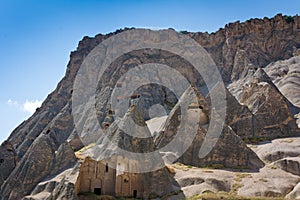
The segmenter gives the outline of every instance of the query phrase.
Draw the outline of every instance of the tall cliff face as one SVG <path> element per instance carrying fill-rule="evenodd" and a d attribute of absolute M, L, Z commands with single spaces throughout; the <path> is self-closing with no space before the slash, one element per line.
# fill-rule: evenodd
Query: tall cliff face
<path fill-rule="evenodd" d="M 240 22 L 230 23 L 215 33 L 211 34 L 205 33 L 190 33 L 189 35 L 201 44 L 212 56 L 214 60 L 219 67 L 223 74 L 223 79 L 227 82 L 233 80 L 237 80 L 240 76 L 244 69 L 252 65 L 257 66 L 264 66 L 276 60 L 286 59 L 292 56 L 295 50 L 300 47 L 300 16 L 296 16 L 292 19 L 279 14 L 273 18 L 255 19 L 251 19 L 241 23 Z"/>
<path fill-rule="evenodd" d="M 1 183 L 0 195 L 1 199 L 20 199 L 26 195 L 30 194 L 37 184 L 45 179 L 49 179 L 69 168 L 76 165 L 77 162 L 72 149 L 68 141 L 72 144 L 75 149 L 82 147 L 80 142 L 75 143 L 75 140 L 67 140 L 71 136 L 76 136 L 76 131 L 71 113 L 72 110 L 71 101 L 74 80 L 77 72 L 84 59 L 92 49 L 104 40 L 113 35 L 119 33 L 117 32 L 106 35 L 99 34 L 94 37 L 85 37 L 80 41 L 77 50 L 71 53 L 65 77 L 60 82 L 57 87 L 47 98 L 39 109 L 27 120 L 14 130 L 5 143 L 0 149 L 0 155 L 3 160 L 0 164 L 0 167 L 9 166 L 0 171 L 0 185 Z M 187 33 L 198 42 L 209 52 L 221 71 L 224 81 L 228 83 L 239 78 L 245 70 L 252 66 L 264 66 L 275 61 L 291 57 L 296 49 L 300 48 L 300 17 L 296 16 L 291 20 L 287 20 L 283 15 L 278 15 L 271 19 L 255 19 L 249 20 L 243 23 L 238 22 L 229 24 L 215 33 L 210 34 L 206 33 Z"/>

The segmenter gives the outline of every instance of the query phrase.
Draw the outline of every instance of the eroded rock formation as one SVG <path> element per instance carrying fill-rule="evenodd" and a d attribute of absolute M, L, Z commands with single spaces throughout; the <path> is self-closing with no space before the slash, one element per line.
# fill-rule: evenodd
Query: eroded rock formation
<path fill-rule="evenodd" d="M 0 149 L 0 157 L 1 161 L 0 168 L 1 185 L 0 194 L 1 199 L 21 199 L 26 196 L 30 199 L 53 199 L 76 198 L 75 181 L 69 181 L 63 176 L 56 177 L 70 169 L 78 167 L 79 161 L 75 158 L 73 149 L 80 149 L 83 145 L 80 141 L 74 125 L 71 107 L 71 99 L 75 77 L 83 61 L 93 48 L 109 37 L 119 32 L 104 35 L 100 34 L 93 37 L 85 37 L 80 41 L 77 50 L 71 53 L 65 76 L 54 90 L 32 116 L 15 129 Z M 211 34 L 205 33 L 187 33 L 209 52 L 221 71 L 225 83 L 229 83 L 243 77 L 249 68 L 256 68 L 283 59 L 290 58 L 300 46 L 300 17 L 296 16 L 287 21 L 285 16 L 278 15 L 271 19 L 252 19 L 242 23 L 237 22 L 228 24 L 225 28 Z M 201 81 L 192 70 L 187 71 L 189 64 L 177 57 L 167 52 L 161 52 L 154 50 L 146 50 L 142 52 L 133 52 L 120 58 L 112 64 L 112 68 L 119 69 L 123 66 L 132 67 L 144 62 L 156 62 L 172 66 L 176 69 L 181 70 L 196 85 L 202 85 Z M 250 131 L 249 120 L 252 116 L 247 107 L 236 104 L 243 109 L 238 112 L 246 114 L 244 119 L 234 119 L 227 122 L 225 138 L 229 137 L 235 144 L 240 144 L 246 152 L 244 156 L 252 154 L 237 135 L 243 135 Z M 110 108 L 104 100 L 111 95 L 101 93 L 101 87 L 113 87 L 119 77 L 124 72 L 117 70 L 110 70 L 99 85 L 97 106 L 99 117 L 99 123 L 103 122 Z M 275 128 L 283 133 L 289 132 L 292 123 L 291 115 L 287 113 L 288 105 L 280 103 L 280 107 L 287 115 L 280 115 L 276 122 L 281 123 Z M 157 98 L 161 95 L 165 97 L 168 92 L 162 89 L 154 90 L 149 90 L 156 98 L 152 101 L 147 100 L 143 103 L 142 108 L 156 102 L 162 103 L 162 99 Z M 251 89 L 269 91 L 270 97 L 283 99 L 274 88 L 257 83 L 258 88 Z M 177 100 L 170 95 L 163 100 L 163 106 L 171 111 Z M 274 116 L 274 112 L 268 111 L 271 106 L 263 109 Z M 248 158 L 243 157 L 242 161 L 243 165 L 247 163 Z M 239 158 L 235 158 L 233 163 L 239 165 Z M 161 175 L 149 177 L 149 180 L 154 180 Z M 248 131 L 240 132 L 245 124 Z M 250 90 L 247 97 L 252 97 Z M 214 156 L 210 159 L 217 160 Z M 74 173 L 80 173 L 76 169 Z M 261 126 L 266 128 L 267 124 Z M 235 120 L 241 121 L 238 124 Z M 155 191 L 155 186 L 151 189 Z M 297 187 L 294 192 L 297 193 Z M 149 117 L 145 114 L 145 118 Z"/>

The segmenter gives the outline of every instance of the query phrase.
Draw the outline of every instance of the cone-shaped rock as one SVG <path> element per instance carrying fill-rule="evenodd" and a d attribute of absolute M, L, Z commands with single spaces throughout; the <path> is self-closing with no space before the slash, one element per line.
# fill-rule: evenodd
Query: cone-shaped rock
<path fill-rule="evenodd" d="M 204 158 L 199 158 L 199 153 L 200 149 L 204 142 L 207 132 L 207 125 L 199 123 L 196 135 L 187 151 L 177 160 L 187 165 L 191 165 L 199 167 L 218 166 L 234 168 L 243 168 L 256 169 L 262 167 L 263 163 L 251 149 L 247 147 L 245 143 L 241 139 L 238 135 L 236 135 L 232 128 L 225 124 L 222 132 L 219 138 L 214 138 L 216 142 L 211 152 L 207 154 Z M 197 101 L 190 95 L 192 88 L 189 88 L 183 95 L 180 99 L 178 103 L 171 112 L 166 122 L 164 131 L 160 133 L 156 140 L 157 148 L 159 149 L 164 146 L 168 143 L 174 138 L 181 123 L 181 115 L 179 103 L 187 101 L 188 102 L 193 102 Z M 200 95 L 200 101 L 199 113 L 204 112 L 207 108 L 201 106 L 208 105 Z"/>
<path fill-rule="evenodd" d="M 240 103 L 248 107 L 248 109 L 252 112 L 254 116 L 253 121 L 253 136 L 256 137 L 272 138 L 280 136 L 284 136 L 297 135 L 300 131 L 297 127 L 296 122 L 293 116 L 296 113 L 292 113 L 298 109 L 290 103 L 287 98 L 283 96 L 276 86 L 273 83 L 269 77 L 262 68 L 258 68 L 254 73 L 248 73 L 248 75 L 242 79 L 230 85 L 230 91 L 233 93 Z"/>
<path fill-rule="evenodd" d="M 102 138 L 98 140 L 95 146 L 83 153 L 92 157 L 86 157 L 84 162 L 81 167 L 78 184 L 79 186 L 78 193 L 87 192 L 93 192 L 93 189 L 98 187 L 94 183 L 101 183 L 101 194 L 120 196 L 136 197 L 140 198 L 161 197 L 176 192 L 181 191 L 172 175 L 167 169 L 158 151 L 154 152 L 155 148 L 153 139 L 149 130 L 137 106 L 132 105 L 123 118 L 115 120 L 108 128 Z M 88 186 L 91 181 L 92 187 Z"/>

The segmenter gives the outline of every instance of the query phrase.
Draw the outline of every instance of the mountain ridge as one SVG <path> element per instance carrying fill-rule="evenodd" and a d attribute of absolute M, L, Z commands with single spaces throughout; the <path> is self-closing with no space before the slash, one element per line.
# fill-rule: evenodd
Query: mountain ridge
<path fill-rule="evenodd" d="M 19 199 L 31 193 L 40 182 L 54 175 L 58 174 L 76 164 L 76 160 L 72 152 L 72 148 L 76 150 L 80 149 L 83 145 L 77 140 L 69 138 L 77 134 L 71 114 L 71 101 L 74 80 L 82 62 L 92 49 L 106 39 L 120 32 L 131 30 L 126 28 L 106 35 L 99 34 L 94 37 L 85 37 L 80 41 L 76 50 L 71 52 L 70 57 L 65 76 L 58 84 L 56 88 L 30 118 L 18 126 L 11 134 L 6 141 L 13 146 L 16 158 L 10 156 L 7 162 L 8 166 L 7 170 L 1 172 L 0 186 L 1 184 L 0 195 L 1 199 Z M 241 78 L 244 71 L 254 67 L 255 68 L 269 64 L 276 61 L 291 58 L 300 47 L 300 16 L 295 16 L 287 21 L 286 17 L 279 14 L 273 18 L 255 19 L 241 23 L 237 22 L 228 24 L 222 29 L 214 33 L 185 33 L 195 40 L 209 52 L 219 68 L 226 85 Z M 9 149 L 0 150 L 0 156 L 5 155 Z M 43 173 L 34 173 L 30 174 L 33 169 L 43 171 Z M 64 162 L 61 158 L 67 155 L 70 159 Z M 47 156 L 43 163 L 37 161 L 44 156 Z M 62 164 L 58 167 L 55 167 L 60 160 Z"/>

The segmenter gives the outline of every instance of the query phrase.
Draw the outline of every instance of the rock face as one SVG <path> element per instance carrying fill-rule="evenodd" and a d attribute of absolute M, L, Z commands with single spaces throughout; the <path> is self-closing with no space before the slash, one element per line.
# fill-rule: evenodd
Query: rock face
<path fill-rule="evenodd" d="M 145 154 L 151 152 L 155 149 L 153 138 L 137 106 L 132 105 L 124 117 L 113 122 L 92 148 L 84 152 L 83 155 L 91 156 L 94 160 L 89 157 L 85 158 L 84 162 L 81 166 L 79 175 L 77 193 L 95 192 L 99 194 L 123 197 L 130 197 L 147 199 L 150 198 L 160 198 L 173 193 L 180 193 L 180 188 L 173 178 L 171 173 L 167 170 L 160 154 L 159 153 L 153 154 L 150 157 Z M 140 158 L 135 154 L 132 156 L 126 152 L 126 156 L 121 153 L 124 151 L 139 153 L 144 153 L 144 157 Z M 135 133 L 137 136 L 128 135 L 128 133 Z M 152 167 L 154 169 L 157 164 L 159 168 L 151 171 Z M 137 137 L 139 135 L 144 133 L 143 138 Z M 138 126 L 133 125 L 134 121 Z"/>
<path fill-rule="evenodd" d="M 48 177 L 55 175 L 76 164 L 76 159 L 74 153 L 69 144 L 65 142 L 69 135 L 70 127 L 72 128 L 73 121 L 69 112 L 68 106 L 66 106 L 59 115 L 56 116 L 52 123 L 49 124 L 47 129 L 38 136 L 33 144 L 31 145 L 26 153 L 14 169 L 9 178 L 1 185 L 1 198 L 6 199 L 19 199 L 27 194 L 42 180 Z M 48 133 L 46 130 L 51 130 Z"/>
<path fill-rule="evenodd" d="M 178 161 L 184 164 L 189 165 L 200 167 L 224 168 L 243 169 L 256 169 L 260 168 L 264 165 L 254 152 L 246 146 L 246 144 L 242 141 L 240 137 L 236 135 L 230 127 L 225 126 L 223 130 L 222 134 L 219 139 L 212 151 L 208 155 L 202 159 L 198 158 L 198 153 L 203 142 L 205 134 L 205 131 L 200 129 L 195 138 L 191 146 L 182 156 Z"/>
<path fill-rule="evenodd" d="M 226 124 L 230 126 L 235 133 L 242 138 L 246 138 L 253 137 L 255 134 L 254 123 L 257 121 L 254 116 L 246 105 L 241 105 L 231 93 L 227 90 L 226 91 L 227 100 L 226 115 Z"/>
<path fill-rule="evenodd" d="M 284 136 L 295 135 L 299 133 L 299 130 L 296 124 L 296 120 L 293 112 L 298 109 L 292 105 L 280 92 L 262 68 L 256 69 L 249 69 L 245 77 L 238 80 L 229 85 L 229 89 L 235 96 L 240 103 L 248 107 L 253 114 L 252 125 L 253 137 L 260 137 L 273 138 L 279 136 Z"/>
<path fill-rule="evenodd" d="M 61 81 L 56 88 L 30 118 L 24 122 L 14 130 L 5 143 L 1 145 L 0 152 L 0 172 L 0 199 L 21 199 L 26 196 L 29 198 L 38 199 L 50 198 L 55 199 L 74 197 L 73 182 L 69 183 L 65 178 L 42 186 L 45 181 L 54 179 L 60 174 L 78 164 L 72 149 L 80 149 L 82 146 L 74 126 L 71 107 L 71 99 L 75 77 L 84 59 L 91 51 L 95 47 L 110 36 L 119 33 L 117 32 L 104 35 L 99 34 L 94 37 L 85 37 L 80 41 L 77 50 L 71 53 L 65 77 Z M 249 20 L 243 23 L 238 22 L 229 24 L 223 29 L 211 34 L 205 33 L 186 33 L 201 44 L 211 55 L 218 66 L 226 83 L 236 80 L 242 76 L 244 72 L 253 66 L 264 66 L 272 62 L 291 57 L 300 44 L 300 17 L 296 16 L 289 20 L 280 14 L 271 19 L 266 18 Z M 157 55 L 157 50 L 147 50 L 140 52 L 132 52 L 111 64 L 116 69 L 125 68 L 129 69 L 143 62 L 154 62 L 173 66 L 188 77 L 196 85 L 201 85 L 201 81 L 191 69 L 188 63 L 177 57 L 167 52 L 161 52 Z M 111 70 L 99 85 L 97 106 L 100 122 L 103 123 L 110 108 L 105 100 L 111 94 L 103 93 L 102 86 L 112 87 L 123 71 Z M 150 91 L 155 98 L 151 101 L 147 99 L 141 106 L 150 108 L 152 104 L 159 103 L 170 111 L 177 101 L 172 94 L 162 88 Z M 238 135 L 244 123 L 248 126 L 251 115 L 245 107 L 241 106 L 241 113 L 245 113 L 245 118 L 238 123 L 233 120 L 227 123 L 232 129 L 226 127 L 227 136 L 240 146 L 244 145 L 234 133 Z M 285 131 L 289 131 L 290 123 L 289 114 L 287 118 L 283 120 L 284 124 L 279 126 Z M 147 111 L 141 111 L 145 120 L 148 116 Z M 141 88 L 143 94 L 147 96 L 147 88 Z M 243 150 L 247 151 L 246 155 L 252 154 L 243 146 Z M 46 193 L 39 192 L 45 187 Z M 244 156 L 243 165 L 248 160 Z M 156 180 L 154 176 L 148 180 Z M 167 98 L 157 98 L 163 95 Z M 283 104 L 283 111 L 286 109 Z"/>
<path fill-rule="evenodd" d="M 284 195 L 288 194 L 299 181 L 299 176 L 296 176 L 279 169 L 270 169 L 266 167 L 262 169 L 261 168 L 260 173 L 252 174 L 252 178 L 250 179 L 245 178 L 241 182 L 242 187 L 239 189 L 237 194 L 243 196 L 256 196 L 273 197 L 271 198 L 286 196 Z"/>
<path fill-rule="evenodd" d="M 79 172 L 79 166 L 77 165 L 72 168 L 66 170 L 49 180 L 45 180 L 45 181 L 39 183 L 31 193 L 31 194 L 25 197 L 24 196 L 24 200 L 38 200 L 42 199 L 46 200 L 63 199 L 72 199 L 77 200 L 78 198 L 75 191 L 76 187 L 75 184 L 77 180 Z"/>
<path fill-rule="evenodd" d="M 300 158 L 298 157 L 291 157 L 293 158 L 288 158 L 282 159 L 276 162 L 275 161 L 275 166 L 276 166 L 283 170 L 299 176 L 300 174 Z"/>
<path fill-rule="evenodd" d="M 13 146 L 10 142 L 6 141 L 0 146 L 0 169 L 1 173 L 0 180 L 0 185 L 4 184 L 3 183 L 7 178 L 10 174 L 13 169 L 15 168 L 17 160 L 16 154 L 15 150 Z"/>
<path fill-rule="evenodd" d="M 223 74 L 223 78 L 225 82 L 237 80 L 243 72 L 243 70 L 252 65 L 257 67 L 261 66 L 265 66 L 271 62 L 289 58 L 293 55 L 294 49 L 299 47 L 300 39 L 300 16 L 296 16 L 290 21 L 284 16 L 279 14 L 271 19 L 266 18 L 262 19 L 251 19 L 241 23 L 240 22 L 230 23 L 215 33 L 211 34 L 205 33 L 190 33 L 189 35 L 191 36 L 197 41 L 211 54 L 213 59 L 220 68 Z"/>
<path fill-rule="evenodd" d="M 217 141 L 211 152 L 203 158 L 199 158 L 199 151 L 204 142 L 207 132 L 207 126 L 210 121 L 204 121 L 200 119 L 200 125 L 194 138 L 191 139 L 191 145 L 178 160 L 180 162 L 184 164 L 200 167 L 208 167 L 233 168 L 240 168 L 257 169 L 263 166 L 262 162 L 251 149 L 249 149 L 239 136 L 232 130 L 232 128 L 225 123 L 222 133 L 219 138 L 213 138 L 218 140 Z M 189 122 L 185 122 L 181 115 L 180 108 L 184 102 L 190 102 L 189 109 L 191 104 L 193 104 L 199 99 L 194 99 L 192 92 L 193 88 L 189 88 L 183 95 L 176 106 L 174 108 L 166 121 L 165 128 L 156 139 L 157 147 L 159 149 L 168 144 L 175 136 L 178 132 L 180 126 L 185 126 L 185 130 L 187 131 L 191 130 Z M 207 109 L 208 104 L 204 99 L 200 97 L 199 102 L 201 102 L 199 110 L 205 113 L 212 112 Z M 186 142 L 189 136 L 188 136 L 183 138 Z M 176 147 L 174 147 L 174 151 L 176 151 Z M 178 152 L 173 152 L 174 155 Z M 237 118 L 238 116 L 232 117 Z"/>
<path fill-rule="evenodd" d="M 300 81 L 300 56 L 295 56 L 289 59 L 271 63 L 271 64 L 267 65 L 264 69 L 274 83 L 278 88 L 283 95 L 292 103 L 296 106 L 300 108 L 300 93 L 299 89 Z"/>
<path fill-rule="evenodd" d="M 265 67 L 265 69 L 264 69 L 274 83 L 278 88 L 283 95 L 292 103 L 299 108 L 300 107 L 300 94 L 299 90 L 300 80 L 300 58 L 299 49 L 295 50 L 295 56 L 289 59 L 276 62 L 274 62 Z M 300 127 L 300 112 L 299 109 L 298 109 L 293 112 L 299 112 L 299 113 L 294 116 L 298 118 L 297 122 L 299 129 Z"/>
<path fill-rule="evenodd" d="M 286 194 L 286 198 L 289 199 L 296 199 L 296 200 L 300 199 L 300 184 L 299 182 L 287 196 Z"/>
<path fill-rule="evenodd" d="M 271 141 L 271 142 L 261 145 L 257 145 L 255 149 L 254 147 L 253 149 L 260 158 L 265 162 L 270 163 L 278 161 L 282 159 L 292 157 L 296 157 L 298 156 L 300 151 L 299 142 L 299 138 L 287 138 L 285 139 L 277 139 Z"/>

